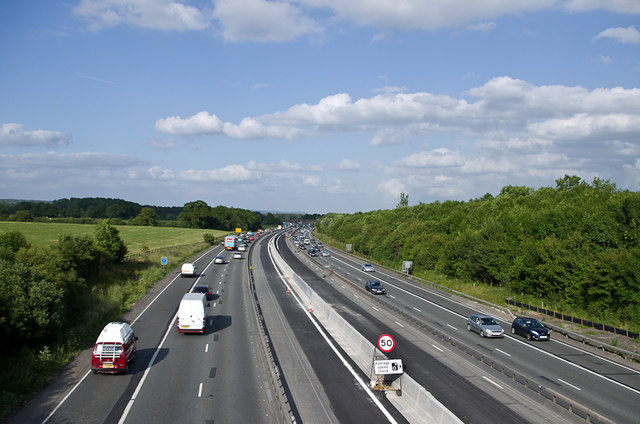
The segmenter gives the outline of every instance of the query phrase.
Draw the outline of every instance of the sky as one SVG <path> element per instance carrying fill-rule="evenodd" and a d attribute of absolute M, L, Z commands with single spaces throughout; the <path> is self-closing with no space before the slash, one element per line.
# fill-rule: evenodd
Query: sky
<path fill-rule="evenodd" d="M 607 180 L 624 190 L 640 190 L 640 0 L 190 0 L 3 0 L 0 6 L 0 199 L 47 200 L 76 197 L 118 198 L 144 205 L 179 206 L 195 201 L 251 210 L 316 213 L 352 213 L 395 208 L 404 192 L 410 205 L 496 196 L 504 186 L 555 187 L 555 180 L 574 174 L 590 183 L 595 178 Z"/>

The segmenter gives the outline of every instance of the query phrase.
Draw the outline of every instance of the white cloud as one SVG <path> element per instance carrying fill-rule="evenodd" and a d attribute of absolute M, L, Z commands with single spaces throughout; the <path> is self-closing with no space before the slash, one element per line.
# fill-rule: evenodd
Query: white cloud
<path fill-rule="evenodd" d="M 343 159 L 338 163 L 337 167 L 339 170 L 348 171 L 356 171 L 360 170 L 360 165 L 358 162 L 348 159 Z"/>
<path fill-rule="evenodd" d="M 164 133 L 188 135 L 193 134 L 221 134 L 223 129 L 223 122 L 215 115 L 210 115 L 207 111 L 203 111 L 186 119 L 184 119 L 179 116 L 174 116 L 158 120 L 155 124 L 155 129 Z"/>
<path fill-rule="evenodd" d="M 0 155 L 0 187 L 24 192 L 25 184 L 29 184 L 32 193 L 42 192 L 43 199 L 51 198 L 51 190 L 64 193 L 68 192 L 70 187 L 76 188 L 80 186 L 93 186 L 93 191 L 88 191 L 87 196 L 95 192 L 96 182 L 102 187 L 111 186 L 122 186 L 129 170 L 144 166 L 148 166 L 148 162 L 129 155 L 97 152 L 59 153 L 50 151 L 45 153 L 13 155 Z"/>
<path fill-rule="evenodd" d="M 127 25 L 152 29 L 177 31 L 202 30 L 210 25 L 209 19 L 206 12 L 192 6 L 187 5 L 182 2 L 167 0 L 81 0 L 79 4 L 73 9 L 74 13 L 88 22 L 91 30 L 100 30 L 121 25 Z"/>
<path fill-rule="evenodd" d="M 313 175 L 306 175 L 302 177 L 302 182 L 304 185 L 316 187 L 320 186 L 322 181 L 320 177 Z"/>
<path fill-rule="evenodd" d="M 393 179 L 383 180 L 377 184 L 377 188 L 378 192 L 382 194 L 386 202 L 391 202 L 395 200 L 400 201 L 400 193 L 407 193 L 408 189 L 407 185 L 400 179 L 396 178 L 391 178 Z"/>
<path fill-rule="evenodd" d="M 280 175 L 284 172 L 290 173 L 293 172 L 295 173 L 313 171 L 318 172 L 322 171 L 322 167 L 318 165 L 303 165 L 298 163 L 294 163 L 284 160 L 274 163 L 262 163 L 252 160 L 247 163 L 246 167 L 251 170 L 263 172 L 277 173 Z"/>
<path fill-rule="evenodd" d="M 602 38 L 610 38 L 614 40 L 622 43 L 631 44 L 640 44 L 640 32 L 634 26 L 630 26 L 626 28 L 617 27 L 615 28 L 609 28 L 599 33 L 595 38 L 595 40 Z"/>
<path fill-rule="evenodd" d="M 485 1 L 467 0 L 450 0 L 446 1 L 430 0 L 407 0 L 400 2 L 393 0 L 354 0 L 350 1 L 336 0 L 301 0 L 300 4 L 312 8 L 329 9 L 338 17 L 351 21 L 359 25 L 402 30 L 418 29 L 423 30 L 432 30 L 443 27 L 458 26 L 474 22 L 487 20 L 501 16 L 539 10 L 551 7 L 555 4 L 557 0 L 523 0 L 519 1 L 505 0 L 489 0 Z"/>
<path fill-rule="evenodd" d="M 575 12 L 584 12 L 602 9 L 619 13 L 628 14 L 636 14 L 640 13 L 640 3 L 635 0 L 565 0 L 562 4 L 567 10 Z"/>
<path fill-rule="evenodd" d="M 410 155 L 402 159 L 398 164 L 400 166 L 426 168 L 438 168 L 456 166 L 461 166 L 464 162 L 459 153 L 445 148 L 439 148 L 431 151 L 424 151 Z"/>
<path fill-rule="evenodd" d="M 431 31 L 441 28 L 467 26 L 469 30 L 488 31 L 495 27 L 493 20 L 505 15 L 514 15 L 548 9 L 561 8 L 570 12 L 584 12 L 602 9 L 625 14 L 640 14 L 640 3 L 635 0 L 461 0 L 405 0 L 400 3 L 394 0 L 301 0 L 297 1 L 287 0 L 276 1 L 262 0 L 212 0 L 212 10 L 189 5 L 187 0 L 81 0 L 73 10 L 76 15 L 88 22 L 90 29 L 96 31 L 120 25 L 126 25 L 165 31 L 200 31 L 210 27 L 216 21 L 220 28 L 220 33 L 226 42 L 287 42 L 307 36 L 323 36 L 326 27 L 334 27 L 341 22 L 366 27 L 371 27 L 380 31 L 371 42 L 376 42 L 394 31 L 422 30 Z"/>
<path fill-rule="evenodd" d="M 162 169 L 161 167 L 157 166 L 155 167 L 149 168 L 147 172 L 152 179 L 157 180 L 171 180 L 175 179 L 175 175 L 173 171 L 168 169 Z"/>
<path fill-rule="evenodd" d="M 23 124 L 13 123 L 5 123 L 0 128 L 0 146 L 15 146 L 19 147 L 30 146 L 37 146 L 56 147 L 68 145 L 71 139 L 70 135 L 61 132 L 45 130 L 23 131 Z"/>
<path fill-rule="evenodd" d="M 220 120 L 215 114 L 211 115 L 205 110 L 187 118 L 183 118 L 179 116 L 173 116 L 155 121 L 155 129 L 164 133 L 182 135 L 225 135 L 232 138 L 240 139 L 263 138 L 276 138 L 291 139 L 301 134 L 301 130 L 292 127 L 278 126 L 268 126 L 263 124 L 256 118 L 249 117 L 245 118 L 238 125 Z"/>
<path fill-rule="evenodd" d="M 425 92 L 382 94 L 353 101 L 346 92 L 325 97 L 316 104 L 302 104 L 291 106 L 288 110 L 258 117 L 246 117 L 238 124 L 223 122 L 215 115 L 201 112 L 189 118 L 171 117 L 156 122 L 156 129 L 167 133 L 192 135 L 223 134 L 232 138 L 269 138 L 294 139 L 318 134 L 375 131 L 372 145 L 406 144 L 414 137 L 433 137 L 439 134 L 453 134 L 478 141 L 478 146 L 497 148 L 526 149 L 536 146 L 545 146 L 579 138 L 586 139 L 605 136 L 623 140 L 638 138 L 640 117 L 640 88 L 627 89 L 619 87 L 588 90 L 584 88 L 557 85 L 539 86 L 509 77 L 497 77 L 478 87 L 472 88 L 463 94 L 476 101 Z M 421 155 L 412 160 L 426 160 Z"/>
<path fill-rule="evenodd" d="M 253 180 L 258 176 L 253 172 L 242 165 L 232 164 L 222 168 L 207 170 L 186 170 L 179 173 L 179 178 L 185 181 L 194 182 L 239 182 Z"/>
<path fill-rule="evenodd" d="M 283 1 L 279 2 L 260 0 L 216 0 L 213 15 L 222 25 L 224 40 L 231 42 L 278 42 L 289 41 L 306 35 L 322 33 L 322 29 L 315 21 L 304 15 L 304 11 L 295 4 Z"/>
<path fill-rule="evenodd" d="M 542 139 L 569 140 L 579 140 L 583 142 L 589 139 L 607 140 L 613 137 L 635 138 L 640 132 L 640 121 L 637 115 L 632 115 L 620 113 L 614 114 L 594 114 L 580 113 L 561 119 L 550 119 L 541 123 L 532 123 L 529 127 L 531 134 Z"/>
<path fill-rule="evenodd" d="M 482 22 L 475 24 L 469 26 L 468 29 L 472 31 L 487 32 L 491 31 L 496 28 L 496 23 L 492 21 L 485 21 L 487 22 Z"/>
<path fill-rule="evenodd" d="M 609 56 L 604 55 L 600 55 L 594 59 L 593 60 L 594 63 L 609 64 L 613 62 L 613 59 Z"/>

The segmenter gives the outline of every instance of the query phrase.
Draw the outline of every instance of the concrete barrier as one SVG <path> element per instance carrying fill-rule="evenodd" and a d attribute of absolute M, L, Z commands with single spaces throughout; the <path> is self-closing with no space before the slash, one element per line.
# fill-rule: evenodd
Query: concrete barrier
<path fill-rule="evenodd" d="M 292 269 L 282 258 L 277 251 L 274 244 L 274 238 L 269 241 L 269 251 L 276 265 L 280 270 L 293 291 L 299 296 L 304 305 L 308 305 L 314 316 L 320 322 L 360 369 L 363 373 L 370 376 L 374 352 L 381 359 L 384 355 L 370 342 L 358 332 L 328 304 L 312 290 L 310 286 L 299 276 Z M 402 383 L 400 396 L 394 391 L 388 392 L 387 398 L 411 423 L 459 424 L 463 422 L 441 404 L 431 393 L 426 390 L 406 373 L 401 376 Z M 401 389 L 397 379 L 393 384 L 395 389 Z"/>

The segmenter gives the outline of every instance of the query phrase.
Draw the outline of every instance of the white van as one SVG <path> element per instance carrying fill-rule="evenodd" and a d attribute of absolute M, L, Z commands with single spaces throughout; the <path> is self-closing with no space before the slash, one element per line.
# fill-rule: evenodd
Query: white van
<path fill-rule="evenodd" d="M 183 297 L 180 303 L 178 313 L 177 324 L 178 332 L 189 333 L 204 333 L 205 329 L 207 315 L 206 312 L 207 303 L 205 294 L 201 293 L 186 293 Z"/>
<path fill-rule="evenodd" d="M 184 263 L 181 268 L 181 277 L 191 277 L 195 276 L 197 269 L 194 263 Z"/>

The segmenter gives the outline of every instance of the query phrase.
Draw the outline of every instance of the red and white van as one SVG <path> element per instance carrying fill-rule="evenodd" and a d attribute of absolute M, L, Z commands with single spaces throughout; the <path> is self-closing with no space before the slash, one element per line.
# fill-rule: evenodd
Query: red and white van
<path fill-rule="evenodd" d="M 91 368 L 94 373 L 121 373 L 125 374 L 128 372 L 129 364 L 134 361 L 136 352 L 136 342 L 137 338 L 129 324 L 122 322 L 112 322 L 106 325 L 96 340 L 92 354 L 91 363 Z"/>

